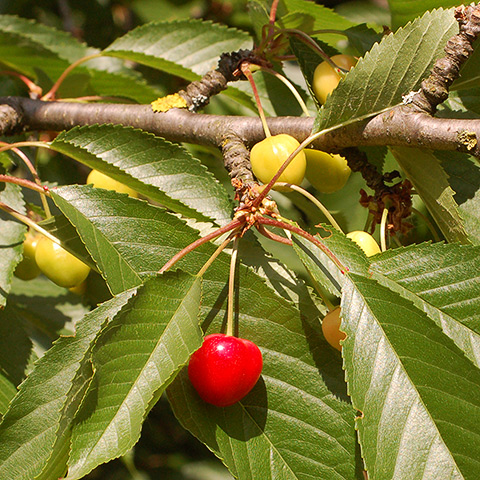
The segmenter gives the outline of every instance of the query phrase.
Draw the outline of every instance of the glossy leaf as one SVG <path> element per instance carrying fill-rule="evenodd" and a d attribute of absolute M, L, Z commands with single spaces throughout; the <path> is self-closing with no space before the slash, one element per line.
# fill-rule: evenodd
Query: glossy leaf
<path fill-rule="evenodd" d="M 370 268 L 375 279 L 409 299 L 441 327 L 446 335 L 450 336 L 457 345 L 475 365 L 480 366 L 480 278 L 478 270 L 478 257 L 480 253 L 480 247 L 436 244 L 423 244 L 419 246 L 390 250 L 378 259 L 374 259 Z"/>
<path fill-rule="evenodd" d="M 478 423 L 480 419 L 480 372 L 430 318 L 398 294 L 378 284 L 374 280 L 352 274 L 345 283 L 342 300 L 342 328 L 347 334 L 343 347 L 348 388 L 354 407 L 361 412 L 357 418 L 357 428 L 369 479 L 395 478 L 409 480 L 420 478 L 453 478 L 476 479 L 479 471 L 480 445 L 478 441 Z"/>
<path fill-rule="evenodd" d="M 63 410 L 71 399 L 69 395 L 73 381 L 82 365 L 88 360 L 88 353 L 101 328 L 113 318 L 134 292 L 130 291 L 124 293 L 101 306 L 86 316 L 77 326 L 77 333 L 75 337 L 61 337 L 36 364 L 34 369 L 20 387 L 7 412 L 0 427 L 0 477 L 5 478 L 14 478 L 18 480 L 30 480 L 40 474 L 52 453 Z"/>
<path fill-rule="evenodd" d="M 61 134 L 52 142 L 51 147 L 127 185 L 142 194 L 181 214 L 201 220 L 213 219 L 221 225 L 231 218 L 232 205 L 225 190 L 200 162 L 194 158 L 182 147 L 140 130 L 127 127 L 107 125 L 96 125 L 76 128 Z"/>
<path fill-rule="evenodd" d="M 2 253 L 0 257 L 0 309 L 5 306 L 10 289 L 14 271 L 16 266 L 20 261 L 22 257 L 23 246 L 22 245 L 25 237 L 26 227 L 6 213 L 0 210 L 0 246 Z M 0 191 L 0 201 L 22 213 L 24 210 L 24 202 L 20 192 L 20 188 L 12 184 L 6 184 L 4 189 Z"/>
<path fill-rule="evenodd" d="M 436 157 L 429 151 L 404 147 L 400 148 L 395 147 L 391 149 L 397 161 L 413 185 L 416 191 L 421 197 L 433 218 L 447 240 L 453 242 L 469 243 L 469 240 L 463 222 L 459 214 L 457 205 L 454 199 L 454 192 L 449 184 L 447 176 Z"/>
<path fill-rule="evenodd" d="M 198 316 L 201 297 L 201 280 L 190 275 L 176 272 L 152 279 L 140 288 L 128 304 L 98 339 L 92 353 L 92 360 L 95 375 L 72 434 L 72 452 L 69 462 L 68 480 L 80 479 L 99 464 L 126 453 L 138 440 L 144 418 L 153 399 L 158 399 L 161 393 L 172 380 L 181 366 L 185 365 L 191 354 L 202 344 L 202 333 L 198 324 Z"/>
<path fill-rule="evenodd" d="M 318 114 L 316 121 L 315 131 L 319 131 L 336 125 L 360 120 L 402 102 L 402 96 L 417 89 L 424 78 L 428 76 L 436 59 L 444 55 L 443 49 L 447 40 L 458 31 L 458 26 L 453 16 L 453 10 L 436 10 L 427 13 L 421 18 L 385 38 L 371 49 L 344 78 L 330 96 Z M 350 100 L 345 103 L 345 97 Z"/>

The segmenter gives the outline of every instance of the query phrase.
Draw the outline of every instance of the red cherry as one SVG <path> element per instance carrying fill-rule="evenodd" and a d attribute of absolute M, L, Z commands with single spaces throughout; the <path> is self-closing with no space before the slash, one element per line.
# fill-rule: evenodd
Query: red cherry
<path fill-rule="evenodd" d="M 189 378 L 197 392 L 204 401 L 219 407 L 231 406 L 246 396 L 255 385 L 261 374 L 263 363 L 261 353 L 257 345 L 248 340 L 222 334 L 212 334 L 205 337 L 203 344 L 191 357 L 188 368 Z"/>

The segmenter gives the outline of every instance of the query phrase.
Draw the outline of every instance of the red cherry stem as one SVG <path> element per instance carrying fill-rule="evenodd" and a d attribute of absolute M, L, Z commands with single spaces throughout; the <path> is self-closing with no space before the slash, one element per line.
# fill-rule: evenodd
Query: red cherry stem
<path fill-rule="evenodd" d="M 255 224 L 256 229 L 263 235 L 267 238 L 278 242 L 284 244 L 291 246 L 293 244 L 292 240 L 287 238 L 281 237 L 281 236 L 267 230 L 263 225 Z"/>
<path fill-rule="evenodd" d="M 343 273 L 347 272 L 348 268 L 343 265 L 340 261 L 327 246 L 326 246 L 315 237 L 302 229 L 296 226 L 277 220 L 271 218 L 263 217 L 257 217 L 256 219 L 257 223 L 271 226 L 279 228 L 290 231 L 308 240 L 320 248 L 335 264 Z"/>
<path fill-rule="evenodd" d="M 50 196 L 48 187 L 44 186 L 38 185 L 34 182 L 28 180 L 7 175 L 0 174 L 0 182 L 12 183 L 20 186 L 25 187 L 38 192 L 45 195 Z"/>
<path fill-rule="evenodd" d="M 180 251 L 169 260 L 159 271 L 160 274 L 168 270 L 186 255 L 205 243 L 218 237 L 241 226 L 245 223 L 245 219 L 242 218 L 241 220 L 237 219 L 233 220 L 226 225 L 203 237 L 197 240 L 186 247 Z"/>
<path fill-rule="evenodd" d="M 36 184 L 42 186 L 42 192 L 40 193 L 40 197 L 42 204 L 43 208 L 47 218 L 51 218 L 51 214 L 45 194 L 40 177 L 38 175 L 37 171 L 32 163 L 25 153 L 17 147 L 13 147 L 12 151 L 18 155 L 31 173 L 34 179 Z M 0 141 L 0 145 L 9 145 L 8 143 Z"/>
<path fill-rule="evenodd" d="M 32 95 L 29 95 L 33 98 L 38 98 L 42 93 L 42 88 L 36 84 L 31 80 L 25 76 L 16 72 L 12 71 L 0 71 L 0 75 L 9 75 L 14 76 L 18 78 L 28 87 L 29 91 Z"/>
<path fill-rule="evenodd" d="M 252 88 L 255 99 L 257 106 L 258 111 L 262 124 L 266 137 L 270 137 L 271 135 L 266 119 L 265 115 L 254 79 L 252 73 L 250 64 L 247 62 L 242 62 L 240 68 L 242 72 L 247 78 Z"/>
<path fill-rule="evenodd" d="M 235 236 L 232 252 L 230 265 L 229 280 L 228 294 L 227 315 L 227 323 L 226 336 L 234 336 L 234 297 L 235 275 L 238 253 L 239 235 Z"/>

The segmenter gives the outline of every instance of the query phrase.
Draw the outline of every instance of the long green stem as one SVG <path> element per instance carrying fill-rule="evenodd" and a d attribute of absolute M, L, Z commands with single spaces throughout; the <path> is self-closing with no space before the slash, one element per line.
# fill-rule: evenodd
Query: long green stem
<path fill-rule="evenodd" d="M 272 69 L 262 67 L 262 71 L 264 71 L 274 76 L 287 86 L 294 96 L 299 104 L 305 116 L 310 117 L 310 114 L 306 105 L 303 99 L 293 84 L 285 77 L 279 73 Z"/>
<path fill-rule="evenodd" d="M 412 207 L 411 209 L 413 213 L 414 213 L 422 218 L 425 222 L 433 237 L 435 242 L 439 242 L 442 240 L 441 239 L 436 230 L 433 224 L 423 213 L 416 209 Z"/>
<path fill-rule="evenodd" d="M 51 147 L 48 143 L 40 141 L 25 141 L 21 142 L 16 142 L 11 144 L 5 143 L 1 146 L 0 147 L 0 153 L 6 151 L 16 148 L 23 147 L 40 147 L 44 148 L 51 149 Z"/>
<path fill-rule="evenodd" d="M 387 227 L 386 229 L 388 214 L 388 209 L 384 208 L 382 215 L 380 227 L 380 235 L 381 249 L 384 253 L 387 249 L 386 234 L 387 236 Z"/>
<path fill-rule="evenodd" d="M 205 236 L 200 238 L 183 249 L 171 258 L 159 271 L 160 274 L 168 270 L 186 255 L 205 243 L 216 238 L 217 238 L 227 232 L 229 232 L 240 227 L 245 223 L 244 219 L 240 220 L 236 219 L 226 225 Z"/>
<path fill-rule="evenodd" d="M 226 247 L 231 241 L 234 234 L 235 233 L 232 233 L 222 242 L 215 251 L 210 257 L 207 261 L 202 267 L 197 274 L 198 278 L 204 275 L 207 270 L 218 256 Z"/>
<path fill-rule="evenodd" d="M 50 91 L 45 94 L 41 99 L 45 101 L 52 99 L 59 88 L 65 79 L 70 73 L 71 71 L 81 64 L 85 62 L 102 56 L 102 54 L 98 53 L 100 54 L 95 54 L 83 57 L 73 63 L 67 67 L 54 84 L 50 90 Z"/>
<path fill-rule="evenodd" d="M 226 336 L 233 336 L 234 332 L 234 303 L 235 305 L 234 296 L 235 276 L 238 253 L 239 236 L 237 235 L 234 240 L 231 258 L 230 267 L 229 278 L 228 293 L 227 316 L 227 323 Z"/>
<path fill-rule="evenodd" d="M 342 233 L 344 233 L 342 229 L 328 210 L 318 199 L 309 192 L 301 187 L 300 186 L 283 182 L 278 182 L 274 185 L 291 188 L 293 190 L 298 192 L 303 195 L 307 198 L 318 207 L 328 220 L 335 229 Z"/>
<path fill-rule="evenodd" d="M 34 230 L 40 233 L 48 238 L 53 242 L 63 247 L 59 239 L 58 239 L 36 223 L 27 216 L 20 213 L 10 207 L 4 203 L 0 201 L 0 209 L 6 212 L 18 220 L 24 223 Z"/>

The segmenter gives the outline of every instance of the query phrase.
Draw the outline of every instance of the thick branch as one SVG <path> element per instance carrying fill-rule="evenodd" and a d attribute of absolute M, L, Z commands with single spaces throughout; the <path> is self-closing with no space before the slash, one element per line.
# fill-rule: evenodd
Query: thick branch
<path fill-rule="evenodd" d="M 46 102 L 20 97 L 0 97 L 0 134 L 6 135 L 25 130 L 50 130 L 59 131 L 79 125 L 88 125 L 106 123 L 129 125 L 154 133 L 169 140 L 221 147 L 225 137 L 225 132 L 234 132 L 248 146 L 264 139 L 264 132 L 260 121 L 257 117 L 223 116 L 196 114 L 183 110 L 174 109 L 164 113 L 154 113 L 149 105 L 89 104 L 58 102 Z M 346 147 L 384 145 L 422 147 L 440 150 L 460 150 L 480 157 L 480 148 L 477 141 L 480 137 L 480 120 L 442 119 L 432 117 L 425 113 L 420 113 L 408 105 L 399 107 L 361 123 L 348 126 L 326 134 L 315 143 L 316 147 L 326 151 L 338 151 Z M 273 135 L 287 132 L 301 141 L 310 134 L 314 119 L 298 117 L 276 117 L 267 119 Z"/>

